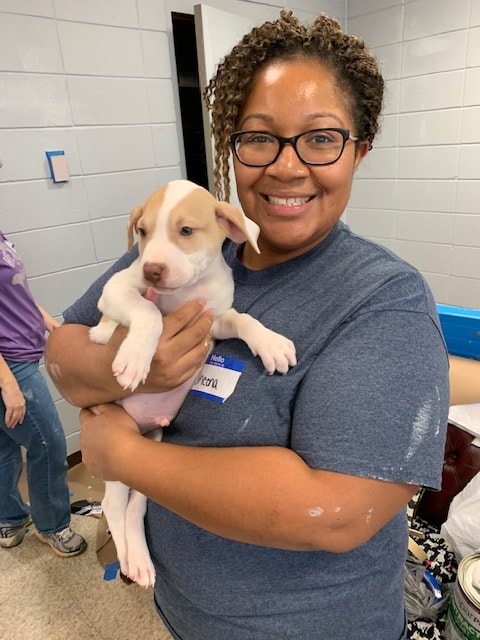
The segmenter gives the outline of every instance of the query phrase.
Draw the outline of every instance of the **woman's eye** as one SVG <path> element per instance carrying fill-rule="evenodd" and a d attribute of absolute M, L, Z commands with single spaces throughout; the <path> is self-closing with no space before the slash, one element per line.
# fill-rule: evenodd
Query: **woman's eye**
<path fill-rule="evenodd" d="M 192 235 L 194 230 L 192 227 L 185 226 L 180 229 L 180 235 L 185 236 L 190 236 Z"/>
<path fill-rule="evenodd" d="M 273 139 L 269 136 L 260 134 L 250 136 L 243 141 L 247 143 L 260 144 L 271 143 Z"/>
<path fill-rule="evenodd" d="M 318 134 L 316 135 L 311 137 L 309 141 L 314 144 L 318 145 L 327 144 L 331 142 L 332 142 L 331 138 L 323 134 Z"/>

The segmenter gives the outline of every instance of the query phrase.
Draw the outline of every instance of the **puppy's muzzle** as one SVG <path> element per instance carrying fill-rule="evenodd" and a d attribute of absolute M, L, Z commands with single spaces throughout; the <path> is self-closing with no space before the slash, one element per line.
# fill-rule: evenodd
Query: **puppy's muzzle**
<path fill-rule="evenodd" d="M 151 262 L 146 262 L 143 267 L 143 272 L 144 280 L 150 285 L 154 287 L 158 287 L 162 282 L 162 278 L 166 273 L 166 267 L 164 264 Z"/>

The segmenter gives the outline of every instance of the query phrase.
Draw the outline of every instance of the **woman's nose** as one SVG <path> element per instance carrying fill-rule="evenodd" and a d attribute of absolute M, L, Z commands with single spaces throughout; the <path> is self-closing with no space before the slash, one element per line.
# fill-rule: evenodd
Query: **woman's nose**
<path fill-rule="evenodd" d="M 299 157 L 293 145 L 287 142 L 284 146 L 275 162 L 265 168 L 265 172 L 270 175 L 274 175 L 278 176 L 291 178 L 302 177 L 308 175 L 309 171 L 308 165 L 303 162 Z"/>

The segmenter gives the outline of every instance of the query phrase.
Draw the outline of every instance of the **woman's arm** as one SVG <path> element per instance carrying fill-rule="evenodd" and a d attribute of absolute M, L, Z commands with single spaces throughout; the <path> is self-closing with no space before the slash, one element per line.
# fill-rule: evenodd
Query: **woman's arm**
<path fill-rule="evenodd" d="M 5 408 L 5 426 L 8 428 L 13 428 L 18 424 L 22 424 L 25 414 L 26 402 L 15 377 L 0 353 L 0 392 Z"/>
<path fill-rule="evenodd" d="M 122 389 L 113 375 L 111 368 L 112 362 L 127 330 L 119 326 L 107 345 L 100 345 L 92 342 L 89 337 L 89 328 L 83 325 L 73 324 L 62 324 L 49 336 L 46 349 L 46 364 L 49 374 L 58 390 L 71 404 L 81 407 L 91 406 L 104 402 L 109 402 L 129 396 L 131 392 Z M 213 312 L 207 311 L 202 313 L 203 305 L 198 301 L 191 301 L 164 318 L 164 329 L 145 384 L 139 391 L 148 393 L 168 390 L 177 386 L 189 378 L 204 363 L 210 342 L 210 333 L 213 320 Z"/>
<path fill-rule="evenodd" d="M 107 480 L 118 480 L 138 490 L 163 506 L 212 533 L 246 543 L 299 551 L 322 549 L 334 552 L 348 551 L 369 539 L 406 505 L 417 490 L 416 486 L 355 477 L 333 472 L 312 469 L 292 450 L 276 447 L 239 447 L 225 448 L 191 447 L 152 441 L 140 435 L 134 421 L 117 405 L 102 405 L 98 416 L 87 410 L 81 412 L 81 444 L 83 460 L 92 473 Z"/>
<path fill-rule="evenodd" d="M 450 362 L 450 405 L 474 403 L 480 401 L 480 362 L 470 359 L 451 355 L 449 358 Z"/>

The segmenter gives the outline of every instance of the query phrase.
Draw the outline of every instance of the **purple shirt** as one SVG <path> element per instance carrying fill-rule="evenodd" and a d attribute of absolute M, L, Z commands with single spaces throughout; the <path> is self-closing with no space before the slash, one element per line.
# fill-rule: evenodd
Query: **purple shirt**
<path fill-rule="evenodd" d="M 28 285 L 24 268 L 21 258 L 13 246 L 0 231 L 0 353 L 5 359 L 20 362 L 28 362 L 38 360 L 43 356 L 45 345 L 45 327 L 43 318 L 33 298 Z"/>

